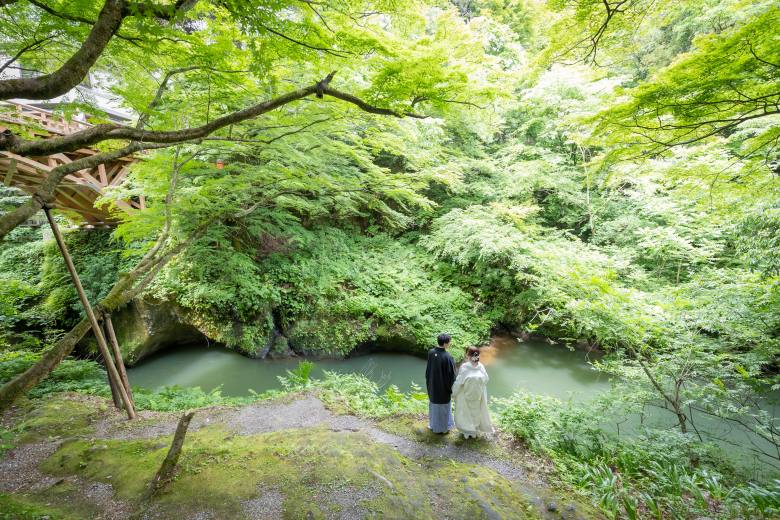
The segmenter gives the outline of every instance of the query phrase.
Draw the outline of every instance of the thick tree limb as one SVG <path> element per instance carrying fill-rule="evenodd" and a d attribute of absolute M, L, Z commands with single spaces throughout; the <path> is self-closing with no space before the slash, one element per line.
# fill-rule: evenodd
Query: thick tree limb
<path fill-rule="evenodd" d="M 101 124 L 65 136 L 34 140 L 23 139 L 10 132 L 0 135 L 0 150 L 6 150 L 22 155 L 47 155 L 72 151 L 84 147 L 88 147 L 103 141 L 115 139 L 125 139 L 137 142 L 173 144 L 203 138 L 224 127 L 257 117 L 294 101 L 319 93 L 340 99 L 353 104 L 369 113 L 399 117 L 427 118 L 428 116 L 407 112 L 403 113 L 393 110 L 374 106 L 353 95 L 331 88 L 325 80 L 215 119 L 201 126 L 179 130 L 163 131 L 152 131 L 116 124 Z"/>
<path fill-rule="evenodd" d="M 20 98 L 33 99 L 50 99 L 65 93 L 69 91 L 80 83 L 97 60 L 101 56 L 109 42 L 121 25 L 124 16 L 123 9 L 125 2 L 121 0 L 106 0 L 104 5 L 89 35 L 77 52 L 70 57 L 58 70 L 53 73 L 33 78 L 19 78 L 0 81 L 0 99 Z"/>
<path fill-rule="evenodd" d="M 330 96 L 355 105 L 367 112 L 380 115 L 387 115 L 400 118 L 408 117 L 424 119 L 430 116 L 408 112 L 400 112 L 393 110 L 384 108 L 376 107 L 367 103 L 361 99 L 353 95 L 334 89 L 329 86 L 325 86 L 322 90 L 323 93 Z"/>
<path fill-rule="evenodd" d="M 106 0 L 95 22 L 83 17 L 59 13 L 42 2 L 36 0 L 31 3 L 52 15 L 73 21 L 91 24 L 92 28 L 88 36 L 79 49 L 57 70 L 51 73 L 33 78 L 20 78 L 0 80 L 0 99 L 20 98 L 31 99 L 50 99 L 66 93 L 78 85 L 103 53 L 111 40 L 117 33 L 124 18 L 131 16 L 154 17 L 169 20 L 194 6 L 197 0 L 177 0 L 174 4 L 160 5 L 149 2 L 128 2 L 124 0 Z M 7 5 L 12 2 L 6 2 L 2 5 Z"/>

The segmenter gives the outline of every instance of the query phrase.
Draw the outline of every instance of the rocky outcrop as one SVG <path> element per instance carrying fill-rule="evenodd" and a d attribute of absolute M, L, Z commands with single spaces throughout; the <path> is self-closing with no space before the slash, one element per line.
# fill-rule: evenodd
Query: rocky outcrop
<path fill-rule="evenodd" d="M 250 322 L 221 321 L 205 316 L 197 315 L 172 302 L 146 299 L 137 299 L 121 311 L 111 316 L 126 363 L 131 366 L 152 353 L 171 346 L 210 342 L 222 344 L 250 358 L 275 359 L 299 355 L 312 358 L 338 358 L 347 356 L 358 350 L 372 350 L 413 352 L 425 352 L 427 345 L 420 346 L 409 328 L 401 326 L 378 324 L 371 318 L 357 319 L 353 317 L 313 315 L 296 321 L 286 329 L 282 329 L 278 319 L 270 312 L 261 313 Z"/>
<path fill-rule="evenodd" d="M 111 316 L 126 364 L 132 365 L 154 352 L 166 347 L 191 343 L 201 343 L 207 341 L 207 337 L 187 320 L 185 312 L 178 306 L 169 302 L 152 302 L 141 300 L 135 300 L 121 311 Z"/>
<path fill-rule="evenodd" d="M 277 329 L 270 314 L 260 316 L 252 323 L 233 322 L 217 323 L 202 316 L 196 316 L 172 302 L 143 299 L 137 299 L 121 311 L 111 316 L 126 363 L 131 366 L 152 353 L 171 346 L 211 342 L 222 343 L 242 354 L 252 358 L 282 358 L 296 355 L 290 347 L 287 337 Z"/>

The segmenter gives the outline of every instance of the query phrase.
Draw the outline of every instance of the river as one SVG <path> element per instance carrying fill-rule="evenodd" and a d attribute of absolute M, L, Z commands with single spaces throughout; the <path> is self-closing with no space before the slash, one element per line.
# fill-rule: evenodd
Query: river
<path fill-rule="evenodd" d="M 541 342 L 522 342 L 511 336 L 501 335 L 493 338 L 489 347 L 483 349 L 482 358 L 490 376 L 489 393 L 495 397 L 506 397 L 519 389 L 563 399 L 584 399 L 610 387 L 607 377 L 593 369 L 588 363 L 588 354 Z M 131 384 L 157 390 L 165 385 L 198 386 L 207 392 L 221 385 L 223 396 L 248 396 L 251 390 L 258 392 L 281 387 L 277 377 L 296 367 L 300 359 L 270 360 L 252 360 L 224 348 L 215 346 L 198 345 L 169 349 L 156 353 L 128 371 Z M 410 390 L 413 382 L 424 388 L 425 360 L 408 354 L 390 353 L 372 353 L 339 360 L 316 360 L 312 377 L 320 377 L 324 370 L 364 374 L 382 387 L 393 384 L 403 391 Z"/>
<path fill-rule="evenodd" d="M 540 341 L 522 341 L 510 335 L 496 335 L 482 352 L 482 359 L 490 376 L 488 391 L 491 397 L 507 397 L 518 390 L 574 401 L 585 401 L 610 388 L 609 378 L 591 367 L 588 362 L 595 355 Z M 277 378 L 298 365 L 300 358 L 277 360 L 253 360 L 220 346 L 190 345 L 163 350 L 145 359 L 128 371 L 131 384 L 155 390 L 172 385 L 199 387 L 208 392 L 220 386 L 224 396 L 249 396 L 251 391 L 260 392 L 281 387 Z M 409 391 L 415 383 L 424 389 L 425 359 L 407 354 L 375 352 L 339 360 L 316 360 L 312 377 L 321 377 L 324 371 L 333 371 L 363 374 L 383 387 L 395 385 L 402 391 Z M 697 414 L 696 423 L 710 433 L 706 437 L 719 443 L 724 449 L 724 455 L 739 465 L 754 472 L 755 477 L 761 480 L 777 470 L 765 465 L 771 461 L 752 452 L 751 447 L 771 449 L 767 443 L 716 419 Z M 645 424 L 675 428 L 676 420 L 673 414 L 663 409 L 650 407 L 644 417 Z M 614 431 L 620 422 L 620 431 L 630 434 L 641 427 L 639 415 L 630 413 L 616 418 L 617 422 L 603 426 Z M 770 406 L 770 412 L 777 413 L 776 407 Z"/>

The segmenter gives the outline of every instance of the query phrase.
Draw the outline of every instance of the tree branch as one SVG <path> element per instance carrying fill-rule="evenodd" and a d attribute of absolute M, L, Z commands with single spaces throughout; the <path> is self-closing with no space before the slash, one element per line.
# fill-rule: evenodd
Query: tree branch
<path fill-rule="evenodd" d="M 276 30 L 261 24 L 260 26 L 267 31 L 290 42 L 313 50 L 322 51 L 334 56 L 344 58 L 353 53 L 349 53 L 337 51 L 336 50 L 325 47 L 314 46 L 288 36 Z"/>
<path fill-rule="evenodd" d="M 171 20 L 196 4 L 198 0 L 177 0 L 174 4 L 165 5 L 143 2 L 134 2 L 130 3 L 125 0 L 106 0 L 95 22 L 83 17 L 61 13 L 37 0 L 30 0 L 34 5 L 54 16 L 69 20 L 92 25 L 90 33 L 77 52 L 70 57 L 59 69 L 52 73 L 33 78 L 14 78 L 0 81 L 0 100 L 14 98 L 39 99 L 50 99 L 66 93 L 78 85 L 103 53 L 108 44 L 117 33 L 125 17 L 134 16 L 143 16 Z"/>
<path fill-rule="evenodd" d="M 124 16 L 135 16 L 139 15 L 145 17 L 154 17 L 165 20 L 171 20 L 180 14 L 189 10 L 199 1 L 197 0 L 177 0 L 174 4 L 168 5 L 161 5 L 148 2 L 126 2 L 123 11 Z"/>
<path fill-rule="evenodd" d="M 426 118 L 427 116 L 408 112 L 404 113 L 389 109 L 374 106 L 353 95 L 331 88 L 325 80 L 215 119 L 201 126 L 174 131 L 149 131 L 117 124 L 101 124 L 65 136 L 34 140 L 25 140 L 8 131 L 0 136 L 0 150 L 6 150 L 23 155 L 47 155 L 71 151 L 107 140 L 120 139 L 150 143 L 166 143 L 170 144 L 201 139 L 224 127 L 247 120 L 276 109 L 284 105 L 320 92 L 353 104 L 369 113 L 402 117 Z"/>
<path fill-rule="evenodd" d="M 43 3 L 37 0 L 28 0 L 31 4 L 51 15 L 62 19 L 86 24 L 92 25 L 96 24 L 96 21 L 83 17 L 69 14 L 58 11 Z"/>
<path fill-rule="evenodd" d="M 16 97 L 30 99 L 49 99 L 65 93 L 79 84 L 103 52 L 111 39 L 119 28 L 123 19 L 122 8 L 125 2 L 121 0 L 106 0 L 104 5 L 89 35 L 77 52 L 70 57 L 58 70 L 52 73 L 34 78 L 23 78 L 9 79 L 0 81 L 0 99 L 7 99 Z"/>
<path fill-rule="evenodd" d="M 38 39 L 23 47 L 12 57 L 3 64 L 0 68 L 0 73 L 10 66 L 10 65 L 16 61 L 26 52 L 33 50 L 41 45 L 46 42 L 55 38 L 62 33 L 55 33 L 46 37 Z"/>

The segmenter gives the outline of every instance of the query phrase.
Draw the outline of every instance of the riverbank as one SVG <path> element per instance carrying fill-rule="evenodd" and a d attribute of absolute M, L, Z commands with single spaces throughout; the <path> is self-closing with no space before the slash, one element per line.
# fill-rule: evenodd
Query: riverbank
<path fill-rule="evenodd" d="M 639 513 L 638 517 L 714 518 L 774 518 L 780 498 L 780 485 L 738 472 L 724 457 L 724 452 L 716 446 L 695 444 L 695 438 L 678 434 L 667 428 L 659 438 L 657 429 L 619 436 L 604 430 L 605 412 L 597 402 L 564 403 L 552 398 L 521 392 L 501 402 L 494 415 L 500 443 L 488 443 L 483 447 L 500 450 L 483 452 L 493 459 L 510 460 L 528 457 L 530 473 L 540 475 L 541 488 L 565 489 L 564 498 L 580 496 L 610 517 Z M 403 393 L 393 386 L 382 388 L 365 376 L 332 372 L 323 379 L 311 378 L 313 365 L 305 361 L 279 380 L 282 388 L 244 397 L 223 396 L 219 391 L 205 392 L 200 388 L 168 387 L 157 392 L 138 387 L 134 388 L 136 406 L 150 426 L 167 423 L 167 428 L 156 432 L 157 437 L 169 434 L 183 410 L 240 410 L 287 402 L 303 395 L 315 395 L 332 414 L 357 417 L 390 434 L 427 444 L 446 442 L 459 450 L 463 445 L 482 452 L 483 446 L 451 437 L 451 441 L 427 434 L 424 421 L 428 398 L 423 391 Z M 99 438 L 89 438 L 91 423 L 110 406 L 104 372 L 93 362 L 68 360 L 30 394 L 32 401 L 24 401 L 22 417 L 13 419 L 6 428 L 0 425 L 1 451 L 39 438 L 59 443 L 64 437 L 85 437 L 92 444 L 71 455 L 71 478 L 91 463 L 92 447 L 119 448 L 121 467 L 137 467 L 140 455 L 146 456 L 146 472 L 153 473 L 171 438 L 160 437 L 151 445 L 107 445 Z M 281 448 L 281 453 L 297 453 L 333 441 L 332 454 L 347 450 L 347 460 L 361 459 L 364 467 L 389 457 L 385 454 L 354 454 L 350 451 L 373 441 L 364 437 L 322 438 L 298 438 L 294 445 Z M 65 389 L 101 401 L 100 413 L 60 403 L 50 410 L 45 404 L 57 399 Z M 254 443 L 232 458 L 225 459 L 221 451 L 196 463 L 202 468 L 228 460 L 242 470 L 255 460 Z M 0 377 L 4 371 L 11 375 L 33 361 L 29 356 L 15 356 L 0 365 Z M 218 433 L 204 440 L 206 447 L 220 446 L 234 433 Z M 144 421 L 127 423 L 122 415 L 114 412 L 116 423 L 132 429 Z M 699 464 L 693 469 L 681 464 L 693 453 L 698 454 Z M 295 471 L 309 463 L 301 459 L 278 471 Z M 221 417 L 209 418 L 218 427 L 238 419 Z M 62 424 L 66 434 L 51 431 L 50 423 Z M 282 428 L 293 436 L 299 428 L 282 424 Z M 265 418 L 288 416 L 274 409 Z M 157 450 L 157 462 L 149 462 L 149 452 Z M 32 427 L 34 436 L 30 441 L 23 434 Z M 318 416 L 310 409 L 300 416 Z M 258 438 L 251 442 L 263 444 L 271 441 Z M 414 476 L 422 483 L 428 477 Z M 451 463 L 459 462 L 445 453 Z"/>
<path fill-rule="evenodd" d="M 26 401 L 2 416 L 2 427 L 13 436 L 4 440 L 5 451 L 0 462 L 0 502 L 4 510 L 56 518 L 232 518 L 600 518 L 577 495 L 551 486 L 552 465 L 503 436 L 493 441 L 465 441 L 454 433 L 444 437 L 428 434 L 423 415 L 403 414 L 376 421 L 345 414 L 337 401 L 326 406 L 316 391 L 312 391 L 239 407 L 210 407 L 197 410 L 185 443 L 176 479 L 148 504 L 139 504 L 140 494 L 165 455 L 180 413 L 141 411 L 139 419 L 130 423 L 103 398 L 69 393 Z"/>

